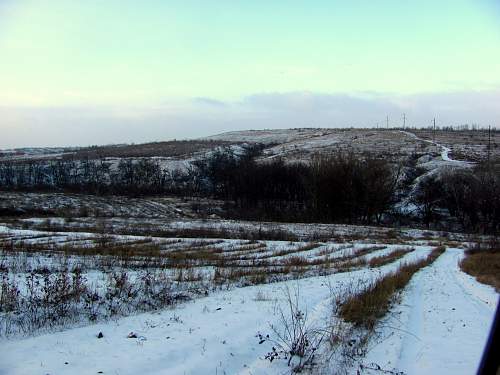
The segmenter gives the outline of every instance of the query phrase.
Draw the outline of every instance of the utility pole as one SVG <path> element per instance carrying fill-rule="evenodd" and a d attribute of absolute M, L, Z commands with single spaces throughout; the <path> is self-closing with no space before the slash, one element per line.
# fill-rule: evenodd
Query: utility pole
<path fill-rule="evenodd" d="M 403 117 L 403 130 L 405 130 L 406 119 L 406 115 L 404 112 Z"/>
<path fill-rule="evenodd" d="M 435 144 L 435 140 L 436 126 L 436 122 L 434 117 L 433 122 L 433 141 Z"/>
<path fill-rule="evenodd" d="M 389 127 L 389 118 L 387 114 L 386 119 L 386 126 L 388 130 Z"/>
<path fill-rule="evenodd" d="M 488 128 L 488 166 L 490 162 L 491 145 L 491 125 L 489 125 Z"/>

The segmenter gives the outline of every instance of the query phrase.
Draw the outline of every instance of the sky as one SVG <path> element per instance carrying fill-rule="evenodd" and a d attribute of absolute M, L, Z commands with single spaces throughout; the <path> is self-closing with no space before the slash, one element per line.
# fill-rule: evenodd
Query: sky
<path fill-rule="evenodd" d="M 199 137 L 231 130 L 268 128 L 374 126 L 389 117 L 391 126 L 401 125 L 404 112 L 410 125 L 425 126 L 435 117 L 442 126 L 470 123 L 500 127 L 500 2 L 496 0 L 351 0 L 273 0 L 171 0 L 0 0 L 0 148 L 32 146 L 79 145 L 150 141 Z"/>

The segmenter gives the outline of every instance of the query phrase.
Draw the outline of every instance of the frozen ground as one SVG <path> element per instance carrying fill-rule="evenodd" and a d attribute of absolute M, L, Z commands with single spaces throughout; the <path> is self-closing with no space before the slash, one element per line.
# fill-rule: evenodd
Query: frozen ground
<path fill-rule="evenodd" d="M 348 151 L 360 155 L 371 153 L 396 161 L 408 156 L 413 153 L 434 155 L 438 150 L 437 146 L 413 137 L 409 137 L 399 131 L 391 130 L 365 129 L 284 129 L 282 130 L 267 130 L 231 132 L 213 136 L 207 139 L 224 141 L 258 143 L 268 146 L 263 151 L 263 159 L 269 159 L 280 157 L 290 161 L 308 161 L 313 154 L 326 154 L 338 151 Z"/>
<path fill-rule="evenodd" d="M 464 241 L 468 236 L 460 233 L 434 231 L 406 228 L 399 229 L 384 227 L 349 225 L 345 224 L 289 223 L 211 219 L 197 219 L 171 220 L 163 218 L 122 218 L 118 217 L 108 218 L 76 218 L 67 219 L 58 217 L 48 217 L 46 218 L 32 218 L 9 221 L 8 226 L 14 228 L 36 229 L 69 232 L 73 231 L 98 232 L 105 228 L 108 233 L 125 234 L 133 234 L 166 237 L 188 237 L 195 234 L 199 236 L 230 238 L 257 238 L 313 241 L 333 238 L 344 241 L 355 240 L 362 242 L 369 242 L 373 240 L 391 241 L 398 244 L 403 241 L 434 240 L 440 240 L 444 238 L 452 240 Z"/>
<path fill-rule="evenodd" d="M 421 246 L 399 260 L 379 268 L 363 268 L 346 272 L 241 288 L 232 288 L 156 313 L 146 313 L 87 326 L 28 338 L 0 339 L 0 374 L 285 374 L 291 372 L 285 360 L 268 361 L 264 357 L 272 349 L 269 342 L 259 343 L 257 333 L 273 335 L 270 324 L 282 329 L 279 311 L 287 311 L 286 289 L 300 292 L 299 305 L 307 314 L 309 324 L 321 326 L 331 321 L 332 296 L 353 283 L 366 282 L 393 270 L 402 262 L 415 260 L 427 255 L 431 247 Z M 434 264 L 418 272 L 388 316 L 377 328 L 378 336 L 371 339 L 368 357 L 356 359 L 367 365 L 375 363 L 385 369 L 396 369 L 408 374 L 472 374 L 479 361 L 493 315 L 497 296 L 492 288 L 482 285 L 460 271 L 457 264 L 464 251 L 460 249 L 450 248 Z M 314 372 L 330 371 L 335 364 L 319 358 Z M 348 372 L 356 373 L 359 365 L 356 361 Z M 96 338 L 100 331 L 104 338 Z M 127 337 L 132 331 L 136 337 Z"/>
<path fill-rule="evenodd" d="M 492 160 L 498 159 L 500 155 L 500 149 L 498 146 L 500 142 L 500 132 L 493 129 L 489 136 L 487 130 L 465 131 L 438 131 L 434 132 L 430 129 L 425 130 L 413 130 L 413 133 L 422 139 L 435 141 L 449 149 L 452 159 L 461 160 L 474 162 L 485 161 L 489 153 Z M 490 145 L 489 151 L 488 144 Z"/>
<path fill-rule="evenodd" d="M 365 226 L 237 221 L 216 219 L 222 202 L 156 198 L 95 197 L 73 194 L 0 193 L 0 209 L 22 211 L 22 220 L 9 219 L 0 224 L 0 273 L 18 281 L 21 294 L 26 292 L 25 278 L 32 270 L 41 276 L 77 266 L 92 288 L 104 296 L 111 272 L 126 271 L 134 284 L 149 272 L 161 274 L 174 291 L 186 293 L 192 300 L 153 312 L 138 313 L 148 309 L 135 306 L 123 314 L 104 316 L 95 324 L 83 319 L 69 320 L 62 325 L 30 332 L 22 329 L 0 339 L 0 374 L 285 374 L 291 371 L 285 359 L 265 360 L 273 345 L 270 341 L 259 342 L 258 333 L 275 338 L 271 325 L 280 330 L 284 327 L 279 313 L 289 308 L 285 290 L 300 291 L 299 306 L 307 315 L 308 325 L 321 328 L 340 321 L 334 314 L 333 298 L 354 285 L 358 288 L 396 269 L 401 263 L 425 257 L 433 246 L 444 244 L 449 248 L 434 264 L 417 272 L 370 338 L 366 355 L 358 355 L 347 365 L 338 363 L 339 355 L 329 356 L 330 345 L 325 341 L 316 359 L 312 373 L 378 373 L 399 371 L 409 374 L 473 374 L 479 361 L 492 319 L 498 295 L 492 288 L 478 283 L 458 268 L 466 242 L 479 239 L 456 233 Z M 451 168 L 469 168 L 473 163 L 457 160 L 458 150 L 479 149 L 477 158 L 461 158 L 475 161 L 484 156 L 484 148 L 473 145 L 461 148 L 443 136 L 431 141 L 426 133 L 410 133 L 393 130 L 290 129 L 227 133 L 210 138 L 237 143 L 262 143 L 266 145 L 262 159 L 282 157 L 288 160 L 305 160 L 315 153 L 349 150 L 359 154 L 372 151 L 396 161 L 413 154 L 418 156 L 417 165 L 425 171 L 421 177 Z M 370 266 L 371 259 L 385 256 L 404 247 L 407 253 L 381 266 Z M 158 160 L 175 169 L 190 162 L 192 155 L 183 159 L 164 157 Z M 29 152 L 36 157 L 60 157 L 63 150 Z"/>
<path fill-rule="evenodd" d="M 174 219 L 199 217 L 212 215 L 221 211 L 222 201 L 206 199 L 185 199 L 174 197 L 150 197 L 138 198 L 114 195 L 103 196 L 80 194 L 61 193 L 15 192 L 0 192 L 0 211 L 5 210 L 19 214 L 36 214 L 79 217 L 90 216 L 97 217 L 160 218 Z"/>
<path fill-rule="evenodd" d="M 207 150 L 211 147 L 217 147 L 217 141 L 224 145 L 247 143 L 260 143 L 266 145 L 265 156 L 272 157 L 278 155 L 293 159 L 301 159 L 312 152 L 327 152 L 338 149 L 349 150 L 359 153 L 368 151 L 386 155 L 398 156 L 407 156 L 412 153 L 427 154 L 435 154 L 440 150 L 431 144 L 435 142 L 447 148 L 448 152 L 453 154 L 452 159 L 474 161 L 486 160 L 488 152 L 488 131 L 454 131 L 410 130 L 411 134 L 417 134 L 416 138 L 405 137 L 396 129 L 355 129 L 297 128 L 288 129 L 251 130 L 228 132 L 207 137 L 202 140 L 215 141 L 214 145 L 197 145 Z M 183 161 L 198 157 L 192 148 L 186 148 L 185 141 L 176 142 L 171 141 L 141 145 L 126 145 L 104 146 L 103 149 L 112 148 L 114 154 L 121 150 L 124 158 L 129 153 L 137 153 L 137 148 L 147 153 L 151 157 L 157 157 L 160 162 L 166 165 L 179 166 Z M 34 149 L 0 150 L 0 159 L 16 161 L 22 160 L 55 159 L 83 150 L 76 148 L 36 148 Z M 498 148 L 500 133 L 493 131 L 491 135 L 491 144 L 490 153 L 493 158 L 498 157 L 500 148 Z M 179 149 L 189 151 L 183 153 Z"/>
<path fill-rule="evenodd" d="M 167 142 L 163 148 L 161 143 L 155 145 L 153 149 L 148 149 L 148 154 L 144 156 L 153 158 L 166 168 L 173 169 L 183 169 L 193 161 L 205 156 L 220 145 L 231 147 L 236 150 L 240 149 L 242 143 L 253 144 L 260 144 L 264 146 L 263 159 L 269 158 L 282 157 L 289 161 L 306 160 L 316 153 L 329 153 L 333 151 L 351 151 L 357 154 L 373 153 L 397 160 L 416 152 L 420 154 L 435 154 L 437 150 L 435 146 L 416 138 L 407 137 L 398 131 L 389 129 L 326 129 L 303 128 L 294 129 L 250 130 L 224 133 L 208 137 L 201 140 L 212 141 L 214 145 L 208 144 L 202 150 L 169 154 L 169 146 L 172 142 Z M 48 149 L 38 149 L 34 150 L 20 150 L 17 156 L 9 152 L 0 152 L 0 161 L 5 160 L 15 161 L 43 159 L 59 159 L 63 157 L 71 157 L 76 150 Z M 117 145 L 113 150 L 122 151 L 121 156 L 115 157 L 109 156 L 105 159 L 114 165 L 121 159 L 129 157 L 129 148 L 138 146 Z"/>

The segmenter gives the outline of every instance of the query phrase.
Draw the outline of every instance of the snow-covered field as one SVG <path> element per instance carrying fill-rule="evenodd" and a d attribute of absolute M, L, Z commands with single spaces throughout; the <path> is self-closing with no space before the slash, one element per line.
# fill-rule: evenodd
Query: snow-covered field
<path fill-rule="evenodd" d="M 82 317 L 40 329 L 9 334 L 0 338 L 0 374 L 287 374 L 300 358 L 294 357 L 289 367 L 287 359 L 277 358 L 272 361 L 265 358 L 279 342 L 278 335 L 284 328 L 291 301 L 287 295 L 297 296 L 297 305 L 307 326 L 318 330 L 345 324 L 335 312 L 335 306 L 345 291 L 359 288 L 397 269 L 399 265 L 424 258 L 441 238 L 438 233 L 410 231 L 389 241 L 385 237 L 343 240 L 299 241 L 151 237 L 85 232 L 59 232 L 29 229 L 16 229 L 10 223 L 0 227 L 2 275 L 21 281 L 34 270 L 52 267 L 51 272 L 78 266 L 86 280 L 98 291 L 106 290 L 106 275 L 120 271 L 128 272 L 131 281 L 138 283 L 145 272 L 164 272 L 171 293 L 184 292 L 188 298 L 155 310 L 137 306 L 119 314 L 98 316 L 96 323 Z M 434 263 L 417 272 L 386 315 L 375 328 L 362 352 L 346 361 L 345 352 L 331 337 L 321 343 L 310 371 L 314 373 L 380 373 L 368 368 L 378 368 L 410 374 L 468 374 L 474 372 L 479 362 L 496 306 L 498 295 L 492 288 L 479 283 L 459 269 L 458 262 L 463 255 L 463 244 L 456 242 L 443 242 L 449 248 Z M 178 265 L 171 262 L 181 256 L 196 277 L 180 279 Z M 139 266 L 144 243 L 159 262 Z M 112 254 L 112 248 L 119 245 L 122 249 L 135 249 L 137 253 L 126 259 Z M 397 249 L 406 249 L 403 254 L 379 265 L 370 263 L 373 258 L 388 257 Z M 309 227 L 298 224 L 287 229 L 298 237 L 305 237 Z M 344 344 L 356 339 L 357 329 L 349 329 L 343 335 Z M 347 234 L 355 231 L 355 227 L 339 226 Z M 102 261 L 114 257 L 122 260 L 114 262 Z M 20 282 L 20 293 L 25 293 L 26 287 Z"/>
<path fill-rule="evenodd" d="M 156 197 L 89 196 L 84 194 L 1 192 L 0 213 L 14 216 L 0 221 L 0 374 L 288 374 L 305 363 L 303 372 L 315 374 L 471 374 L 477 369 L 498 301 L 498 292 L 461 271 L 459 263 L 472 243 L 490 243 L 489 237 L 407 228 L 389 228 L 352 225 L 221 220 L 223 201 Z M 430 132 L 365 129 L 285 129 L 225 133 L 208 138 L 239 150 L 242 143 L 265 144 L 260 161 L 281 157 L 288 161 L 308 161 L 312 155 L 342 150 L 361 155 L 371 151 L 397 164 L 406 157 L 413 160 L 420 174 L 414 178 L 409 190 L 415 190 L 420 180 L 453 168 L 471 168 L 486 155 L 481 138 L 462 138 L 462 146 L 449 141 L 467 135 L 439 133 L 436 139 Z M 414 264 L 438 248 L 447 250 L 433 262 L 416 271 L 407 285 L 390 300 L 389 309 L 377 322 L 373 330 L 360 327 L 344 319 L 339 311 L 348 297 L 362 293 L 383 277 L 399 271 L 403 265 Z M 184 155 L 152 157 L 168 169 L 187 168 L 195 159 L 212 151 L 204 150 Z M 8 152 L 4 160 L 59 158 L 71 150 L 24 150 L 24 155 Z M 308 340 L 303 357 L 290 350 L 290 331 Z M 397 203 L 402 212 L 411 212 L 412 204 L 408 198 Z M 116 166 L 120 157 L 107 158 Z"/>

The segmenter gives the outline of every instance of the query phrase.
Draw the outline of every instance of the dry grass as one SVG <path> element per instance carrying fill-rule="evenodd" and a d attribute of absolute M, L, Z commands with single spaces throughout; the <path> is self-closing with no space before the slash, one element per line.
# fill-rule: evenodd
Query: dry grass
<path fill-rule="evenodd" d="M 442 247 L 437 247 L 424 259 L 414 263 L 404 264 L 395 271 L 377 280 L 362 292 L 351 296 L 340 306 L 340 315 L 344 320 L 352 323 L 356 326 L 360 326 L 369 329 L 373 329 L 377 321 L 387 313 L 395 296 L 395 294 L 406 286 L 414 274 L 422 268 L 428 266 L 440 255 L 446 250 Z"/>
<path fill-rule="evenodd" d="M 397 249 L 385 255 L 374 257 L 369 261 L 364 257 L 372 252 L 385 249 L 385 246 L 371 246 L 373 247 L 368 247 L 348 256 L 337 259 L 337 263 L 335 266 L 338 272 L 348 272 L 354 269 L 368 265 L 372 268 L 380 267 L 393 262 L 414 250 L 405 248 Z"/>
<path fill-rule="evenodd" d="M 131 225 L 113 227 L 112 225 L 105 226 L 96 224 L 74 225 L 55 223 L 49 220 L 43 222 L 38 224 L 31 224 L 27 222 L 23 222 L 20 226 L 21 229 L 31 229 L 49 232 L 69 232 L 76 233 L 81 232 L 114 235 L 122 235 L 139 236 L 163 238 L 194 238 L 217 239 L 223 238 L 228 239 L 237 239 L 253 241 L 261 240 L 282 241 L 290 241 L 295 242 L 299 241 L 299 237 L 291 231 L 277 227 L 255 228 L 240 228 L 237 230 L 232 230 L 215 226 L 211 227 L 191 228 L 162 228 L 151 226 L 144 227 Z"/>
<path fill-rule="evenodd" d="M 84 159 L 88 158 L 93 159 L 107 157 L 150 157 L 154 156 L 169 157 L 176 157 L 184 155 L 190 155 L 197 152 L 213 149 L 217 147 L 230 145 L 232 142 L 213 140 L 174 140 L 169 141 L 149 143 L 133 145 L 121 145 L 99 146 L 90 147 L 85 149 L 77 150 L 76 152 L 64 155 L 65 159 Z"/>
<path fill-rule="evenodd" d="M 369 266 L 373 268 L 382 266 L 388 264 L 397 260 L 401 258 L 407 254 L 415 250 L 411 248 L 402 248 L 400 249 L 396 249 L 388 254 L 385 255 L 372 258 L 369 262 Z"/>
<path fill-rule="evenodd" d="M 315 242 L 313 242 L 303 245 L 302 245 L 296 248 L 278 250 L 273 252 L 270 254 L 260 257 L 263 258 L 271 258 L 284 256 L 292 254 L 294 254 L 311 250 L 316 248 L 320 246 L 320 244 Z"/>
<path fill-rule="evenodd" d="M 497 292 L 500 292 L 500 250 L 495 249 L 493 250 L 470 250 L 466 252 L 466 257 L 461 261 L 460 266 L 463 271 L 475 277 L 479 282 L 493 286 Z"/>

